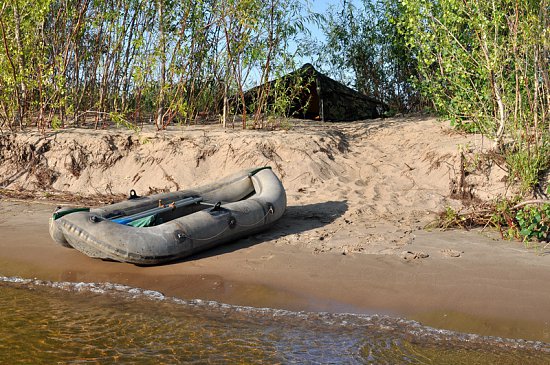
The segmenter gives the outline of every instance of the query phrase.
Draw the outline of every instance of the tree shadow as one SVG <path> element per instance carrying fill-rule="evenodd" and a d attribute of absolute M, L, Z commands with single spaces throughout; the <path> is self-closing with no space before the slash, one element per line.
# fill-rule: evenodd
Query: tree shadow
<path fill-rule="evenodd" d="M 233 242 L 221 245 L 171 263 L 183 262 L 216 256 L 236 251 L 250 247 L 263 242 L 316 229 L 324 226 L 333 222 L 344 214 L 348 209 L 348 201 L 330 201 L 319 203 L 288 206 L 284 216 L 264 231 L 242 238 Z"/>

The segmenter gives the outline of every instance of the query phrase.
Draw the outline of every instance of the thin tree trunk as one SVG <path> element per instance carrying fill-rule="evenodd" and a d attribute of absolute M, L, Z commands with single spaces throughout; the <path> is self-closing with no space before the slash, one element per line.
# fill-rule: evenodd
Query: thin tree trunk
<path fill-rule="evenodd" d="M 26 89 L 25 80 L 25 58 L 23 46 L 21 38 L 21 18 L 19 12 L 19 6 L 17 2 L 14 2 L 13 9 L 14 18 L 15 24 L 15 40 L 17 48 L 17 52 L 19 79 L 19 90 L 17 119 L 18 119 L 20 129 L 23 130 L 23 119 L 25 112 Z"/>
<path fill-rule="evenodd" d="M 223 103 L 222 120 L 223 128 L 226 128 L 227 124 L 228 104 L 228 98 L 227 94 L 228 90 L 228 84 L 227 79 L 225 83 L 224 81 L 224 88 Z"/>
<path fill-rule="evenodd" d="M 157 0 L 158 8 L 159 33 L 160 51 L 160 86 L 158 102 L 157 110 L 156 123 L 157 130 L 159 130 L 163 127 L 164 107 L 165 92 L 166 72 L 166 58 L 165 54 L 166 48 L 164 31 L 163 10 L 163 0 Z"/>
<path fill-rule="evenodd" d="M 129 38 L 127 42 L 125 54 L 124 59 L 124 70 L 122 71 L 123 77 L 122 85 L 121 86 L 122 100 L 121 102 L 123 110 L 126 110 L 128 106 L 127 103 L 127 95 L 129 91 L 130 77 L 130 55 L 133 55 L 132 48 L 132 42 L 138 13 L 135 11 L 130 24 L 129 29 Z"/>
<path fill-rule="evenodd" d="M 265 87 L 260 87 L 258 93 L 257 97 L 258 103 L 257 101 L 256 111 L 254 119 L 254 126 L 256 126 L 256 123 L 260 123 L 262 113 L 267 107 L 268 96 L 270 91 L 270 86 L 268 82 L 269 81 L 270 65 L 273 50 L 275 45 L 274 28 L 275 27 L 274 20 L 274 11 L 275 5 L 274 1 L 271 1 L 270 8 L 270 21 L 269 28 L 268 47 L 268 51 L 264 68 L 261 79 L 261 84 L 265 85 Z"/>
<path fill-rule="evenodd" d="M 6 36 L 5 25 L 0 16 L 0 27 L 2 31 L 2 38 L 5 51 L 7 57 L 11 67 L 14 83 L 17 79 L 17 71 L 9 50 L 9 46 L 8 45 Z M 19 90 L 16 86 L 15 91 L 17 103 L 14 117 L 12 122 L 10 122 L 9 127 L 12 131 L 14 124 L 18 124 L 20 121 L 20 110 L 19 106 L 20 104 L 19 99 L 20 101 L 20 95 Z"/>

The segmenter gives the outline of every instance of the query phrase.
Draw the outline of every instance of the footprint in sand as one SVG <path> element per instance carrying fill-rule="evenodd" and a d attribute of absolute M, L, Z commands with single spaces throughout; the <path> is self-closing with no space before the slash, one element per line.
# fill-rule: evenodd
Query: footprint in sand
<path fill-rule="evenodd" d="M 429 257 L 429 254 L 423 252 L 403 251 L 401 255 L 401 256 L 404 260 L 409 261 L 417 259 L 423 259 Z"/>
<path fill-rule="evenodd" d="M 452 249 L 443 249 L 439 251 L 443 256 L 448 257 L 452 257 L 456 258 L 460 257 L 462 253 L 465 253 L 462 251 L 460 251 Z"/>

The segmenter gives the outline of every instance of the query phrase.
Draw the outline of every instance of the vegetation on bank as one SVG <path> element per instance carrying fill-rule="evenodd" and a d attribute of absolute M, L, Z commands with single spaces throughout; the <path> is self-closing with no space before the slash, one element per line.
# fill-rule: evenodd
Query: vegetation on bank
<path fill-rule="evenodd" d="M 432 100 L 434 108 L 449 119 L 459 128 L 479 132 L 493 139 L 496 148 L 505 158 L 510 178 L 519 180 L 524 191 L 536 190 L 540 177 L 550 166 L 550 60 L 549 1 L 512 1 L 508 0 L 482 1 L 443 0 L 439 1 L 417 0 L 403 1 L 402 16 L 396 20 L 408 46 L 416 55 L 418 75 L 416 83 L 421 92 Z"/>
<path fill-rule="evenodd" d="M 402 2 L 402 15 L 396 22 L 408 46 L 416 54 L 418 76 L 415 82 L 419 90 L 433 101 L 434 108 L 461 129 L 478 132 L 493 139 L 498 158 L 503 159 L 510 183 L 519 183 L 523 195 L 532 194 L 539 198 L 521 204 L 517 198 L 509 200 L 501 199 L 493 202 L 487 222 L 498 227 L 504 237 L 520 239 L 526 241 L 549 241 L 550 213 L 549 190 L 543 190 L 550 163 L 550 22 L 548 1 L 506 1 L 407 0 Z M 457 215 L 456 224 L 473 217 L 467 215 Z"/>
<path fill-rule="evenodd" d="M 443 118 L 451 120 L 456 127 L 471 132 L 480 132 L 494 141 L 496 151 L 504 157 L 511 182 L 519 181 L 524 192 L 535 190 L 543 194 L 539 181 L 550 165 L 550 20 L 548 0 L 536 1 L 501 0 L 488 1 L 476 0 L 362 0 L 358 6 L 356 2 L 344 2 L 345 6 L 329 15 L 327 52 L 332 69 L 344 69 L 359 90 L 378 96 L 398 111 L 411 110 L 428 105 Z"/>
<path fill-rule="evenodd" d="M 232 113 L 243 113 L 242 123 L 246 127 L 245 91 L 253 79 L 263 82 L 295 68 L 295 60 L 300 50 L 291 48 L 291 42 L 299 43 L 305 29 L 299 1 L 221 0 L 154 0 L 16 0 L 2 2 L 0 6 L 0 128 L 20 129 L 33 125 L 41 129 L 83 124 L 92 118 L 96 129 L 108 120 L 136 127 L 153 120 L 160 130 L 173 122 L 185 123 L 199 116 L 222 116 L 225 122 Z M 270 113 L 269 104 L 258 105 L 257 122 L 262 114 Z M 265 100 L 270 90 L 261 87 L 258 91 L 258 100 Z"/>
<path fill-rule="evenodd" d="M 471 205 L 468 212 L 460 212 L 448 207 L 444 211 L 439 214 L 437 220 L 427 226 L 427 228 L 439 227 L 444 229 L 455 228 L 467 229 L 481 227 L 485 228 L 489 226 L 497 229 L 500 233 L 503 239 L 514 239 L 522 241 L 528 246 L 533 245 L 538 248 L 540 242 L 550 242 L 550 200 L 537 199 L 521 201 L 519 195 L 512 199 L 504 199 L 500 198 L 493 201 L 484 203 L 480 205 Z M 550 195 L 550 187 L 546 193 Z M 544 248 L 548 247 L 550 243 L 544 246 Z"/>
<path fill-rule="evenodd" d="M 245 92 L 253 83 L 262 84 L 296 68 L 302 55 L 317 56 L 316 66 L 360 91 L 389 105 L 395 113 L 430 109 L 464 131 L 481 133 L 493 141 L 495 161 L 506 170 L 511 184 L 519 184 L 522 195 L 534 194 L 537 199 L 549 199 L 544 185 L 550 166 L 550 0 L 368 0 L 340 1 L 324 15 L 307 12 L 308 0 L 210 0 L 154 0 L 14 0 L 0 4 L 0 130 L 14 130 L 34 126 L 42 130 L 86 123 L 92 117 L 95 128 L 108 121 L 134 129 L 150 120 L 161 130 L 171 123 L 186 123 L 202 116 L 216 116 L 225 124 L 238 114 L 244 129 L 248 126 L 263 127 L 267 116 L 285 114 L 297 90 L 280 90 L 294 85 L 271 83 L 257 89 L 253 117 L 247 116 Z M 548 210 L 545 205 L 535 204 L 501 215 L 501 221 L 523 233 L 529 222 L 547 222 Z M 307 26 L 316 21 L 327 35 L 324 43 L 310 39 Z"/>
<path fill-rule="evenodd" d="M 451 121 L 456 128 L 469 132 L 481 133 L 492 140 L 494 144 L 491 154 L 494 164 L 506 169 L 510 184 L 519 185 L 521 196 L 536 195 L 527 205 L 519 204 L 519 197 L 507 200 L 502 197 L 486 206 L 463 214 L 450 209 L 442 214 L 438 223 L 442 227 L 454 226 L 491 225 L 498 227 L 505 237 L 526 240 L 549 240 L 550 206 L 548 200 L 549 190 L 545 190 L 550 162 L 550 4 L 548 0 L 536 1 L 502 0 L 485 1 L 479 0 L 365 0 L 358 2 L 344 2 L 344 6 L 329 15 L 327 52 L 332 69 L 342 69 L 358 89 L 381 98 L 397 111 L 406 111 L 429 107 L 443 118 Z"/>

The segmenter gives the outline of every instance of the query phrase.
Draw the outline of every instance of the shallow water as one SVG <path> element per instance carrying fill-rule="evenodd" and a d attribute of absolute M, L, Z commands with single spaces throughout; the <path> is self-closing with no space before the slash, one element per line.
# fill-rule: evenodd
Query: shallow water
<path fill-rule="evenodd" d="M 469 335 L 423 327 L 419 323 L 383 316 L 295 312 L 280 310 L 234 306 L 199 300 L 186 301 L 165 296 L 160 293 L 116 284 L 53 282 L 0 276 L 0 359 L 6 363 L 109 363 L 114 362 L 144 364 L 161 363 L 245 363 L 326 364 L 335 363 L 358 364 L 368 363 L 383 364 L 519 364 L 550 364 L 550 344 L 546 343 Z"/>

